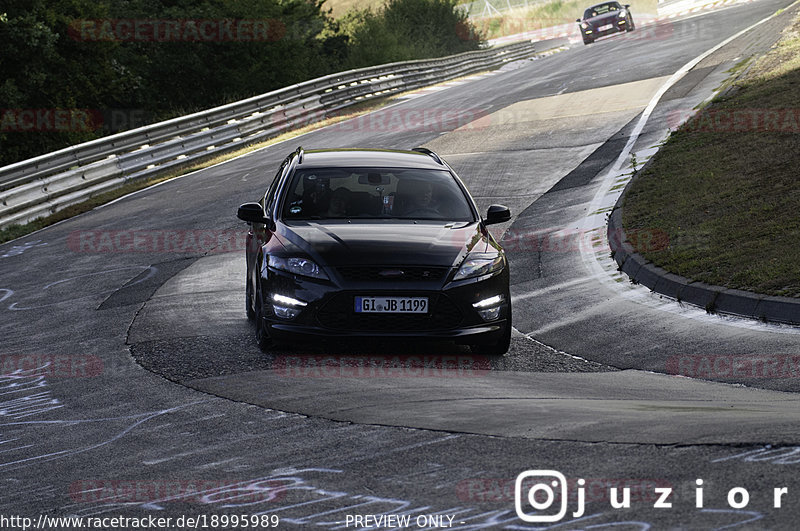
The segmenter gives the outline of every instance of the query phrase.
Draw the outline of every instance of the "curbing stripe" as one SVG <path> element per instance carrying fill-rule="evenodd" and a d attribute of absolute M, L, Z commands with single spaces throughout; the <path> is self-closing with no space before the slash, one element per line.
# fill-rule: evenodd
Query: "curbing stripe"
<path fill-rule="evenodd" d="M 613 258 L 623 272 L 633 281 L 669 298 L 703 308 L 709 312 L 744 317 L 763 321 L 796 325 L 800 324 L 800 301 L 795 298 L 771 296 L 734 289 L 715 286 L 670 273 L 648 261 L 631 247 L 621 223 L 623 212 L 622 204 L 629 188 L 627 185 L 609 219 L 608 228 L 609 234 L 617 234 L 617 238 L 609 238 L 609 244 L 614 254 Z M 632 181 L 650 164 L 649 160 L 636 175 Z"/>

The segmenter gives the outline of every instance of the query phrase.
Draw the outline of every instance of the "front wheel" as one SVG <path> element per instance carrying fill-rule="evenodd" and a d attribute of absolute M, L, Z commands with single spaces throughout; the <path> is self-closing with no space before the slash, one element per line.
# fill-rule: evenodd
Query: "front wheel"
<path fill-rule="evenodd" d="M 511 329 L 511 325 L 509 321 L 501 331 L 497 332 L 495 338 L 492 342 L 480 343 L 471 345 L 471 349 L 475 354 L 493 357 L 500 357 L 506 354 L 510 347 Z"/>
<path fill-rule="evenodd" d="M 512 308 L 509 301 L 507 311 L 506 322 L 501 330 L 497 332 L 493 332 L 491 340 L 471 345 L 471 349 L 475 354 L 489 356 L 499 357 L 506 354 L 510 347 L 512 323 Z M 507 292 L 506 300 L 510 301 L 510 297 Z"/>
<path fill-rule="evenodd" d="M 626 31 L 630 32 L 635 30 L 635 25 L 633 20 L 632 17 L 631 17 L 628 22 L 628 24 L 626 30 Z"/>
<path fill-rule="evenodd" d="M 254 314 L 256 327 L 255 336 L 259 349 L 267 353 L 272 345 L 267 326 L 264 321 L 263 308 L 263 302 L 260 284 L 256 289 L 256 301 Z"/>
<path fill-rule="evenodd" d="M 593 43 L 595 41 L 591 39 L 584 39 L 583 41 L 585 45 L 588 45 Z"/>
<path fill-rule="evenodd" d="M 246 280 L 246 313 L 247 319 L 251 321 L 255 319 L 256 313 L 254 309 L 254 305 L 252 289 L 252 285 L 250 281 L 250 277 L 251 276 L 247 275 Z"/>

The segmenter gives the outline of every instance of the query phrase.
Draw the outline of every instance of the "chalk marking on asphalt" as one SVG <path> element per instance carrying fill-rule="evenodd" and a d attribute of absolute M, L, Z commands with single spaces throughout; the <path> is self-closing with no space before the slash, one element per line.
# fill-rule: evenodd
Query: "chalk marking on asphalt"
<path fill-rule="evenodd" d="M 513 304 L 554 291 L 579 285 L 605 276 L 604 274 L 594 274 L 563 282 L 538 289 L 531 290 L 520 294 L 511 296 L 512 305 Z"/>
<path fill-rule="evenodd" d="M 207 399 L 160 410 L 122 417 L 95 419 L 43 421 L 21 421 L 1 423 L 0 427 L 23 425 L 72 425 L 78 423 L 101 422 L 120 419 L 127 420 L 136 420 L 111 437 L 91 445 L 77 448 L 71 448 L 8 462 L 0 462 L 0 468 L 11 467 L 18 465 L 26 466 L 33 461 L 49 461 L 69 456 L 73 456 L 103 447 L 113 443 L 122 438 L 139 426 L 157 417 L 189 408 L 189 407 L 208 402 Z"/>

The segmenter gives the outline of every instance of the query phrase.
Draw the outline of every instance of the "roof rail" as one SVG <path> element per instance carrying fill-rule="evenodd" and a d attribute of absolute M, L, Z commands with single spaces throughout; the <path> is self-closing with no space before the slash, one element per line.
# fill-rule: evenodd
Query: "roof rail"
<path fill-rule="evenodd" d="M 411 150 L 418 152 L 429 155 L 432 158 L 440 165 L 444 165 L 444 164 L 440 157 L 433 151 L 427 148 L 421 147 L 416 147 Z"/>
<path fill-rule="evenodd" d="M 304 151 L 302 147 L 300 146 L 298 146 L 297 150 L 294 152 L 297 154 L 298 158 L 298 164 L 302 164 L 303 160 Z"/>

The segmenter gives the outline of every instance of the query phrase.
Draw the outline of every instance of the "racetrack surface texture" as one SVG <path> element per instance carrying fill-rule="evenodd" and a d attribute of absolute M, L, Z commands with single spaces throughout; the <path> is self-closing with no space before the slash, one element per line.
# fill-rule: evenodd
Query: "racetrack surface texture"
<path fill-rule="evenodd" d="M 345 122 L 166 183 L 0 247 L 0 305 L 4 369 L 25 358 L 42 364 L 39 373 L 12 370 L 0 383 L 0 466 L 3 470 L 2 514 L 173 516 L 202 513 L 278 514 L 283 528 L 343 528 L 345 515 L 403 512 L 455 515 L 454 529 L 522 528 L 514 509 L 513 479 L 525 469 L 559 470 L 571 478 L 673 487 L 672 509 L 654 509 L 650 496 L 637 500 L 629 510 L 611 509 L 605 497 L 590 498 L 585 516 L 564 520 L 562 530 L 627 523 L 630 528 L 790 528 L 800 514 L 791 497 L 796 494 L 797 379 L 780 373 L 718 374 L 715 382 L 665 375 L 697 358 L 792 354 L 800 341 L 795 329 L 715 316 L 663 300 L 610 271 L 603 252 L 556 245 L 568 234 L 581 234 L 604 175 L 623 148 L 638 116 L 666 78 L 695 56 L 789 3 L 762 0 L 667 23 L 658 31 L 607 39 L 588 47 L 580 46 L 463 84 L 409 98 L 350 124 Z M 211 252 L 190 245 L 189 252 L 105 250 L 80 245 L 80 233 L 126 231 L 244 231 L 235 208 L 263 193 L 283 158 L 299 144 L 311 147 L 431 147 L 452 164 L 484 210 L 490 203 L 507 203 L 516 217 L 502 228 L 511 261 L 516 334 L 507 359 L 491 361 L 491 370 L 445 372 L 432 377 L 352 378 L 289 377 L 274 366 L 282 356 L 327 355 L 328 351 L 259 353 L 244 315 L 244 260 L 242 250 Z M 690 109 L 710 95 L 741 56 L 767 48 L 793 9 L 700 64 L 663 97 L 632 151 L 641 154 L 663 138 L 673 112 Z M 388 126 L 414 111 L 441 117 L 443 110 L 456 110 L 475 119 L 411 128 Z M 163 494 L 166 487 L 181 481 L 218 481 L 200 488 L 208 495 Z M 424 344 L 410 353 L 468 357 L 465 349 Z M 751 505 L 737 510 L 726 502 L 729 488 L 748 487 Z M 100 488 L 116 480 L 139 481 L 152 488 L 132 493 Z M 790 488 L 782 509 L 772 507 L 772 487 Z M 696 478 L 705 479 L 705 507 L 695 507 Z M 246 488 L 261 499 L 231 499 L 218 495 Z M 548 238 L 550 247 L 523 245 L 532 234 Z M 369 344 L 358 355 L 376 355 Z"/>

